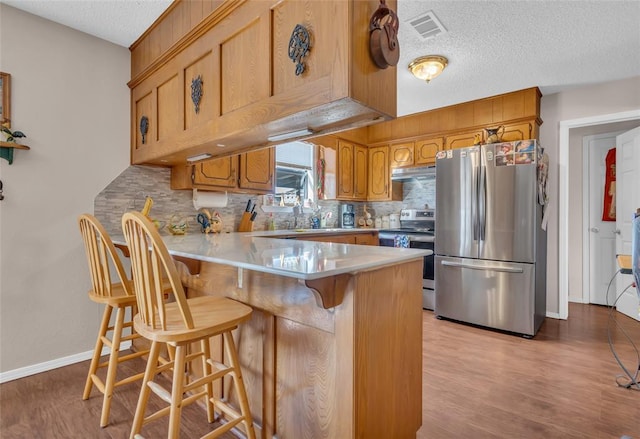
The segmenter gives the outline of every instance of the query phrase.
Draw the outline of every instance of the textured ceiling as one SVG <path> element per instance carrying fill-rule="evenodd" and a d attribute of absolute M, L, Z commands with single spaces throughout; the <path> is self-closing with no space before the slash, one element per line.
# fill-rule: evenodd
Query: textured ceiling
<path fill-rule="evenodd" d="M 398 66 L 398 116 L 419 112 L 534 86 L 538 86 L 544 95 L 576 87 L 640 75 L 640 0 L 611 1 L 559 0 L 486 1 L 478 0 L 398 0 L 400 59 Z M 170 4 L 171 0 L 0 0 L 4 3 L 96 36 L 128 48 Z M 406 67 L 413 58 L 429 54 L 443 55 L 449 59 L 449 65 L 442 75 L 427 84 L 412 77 Z M 405 22 L 429 10 L 434 12 L 446 29 L 446 33 L 425 41 Z M 639 90 L 629 90 L 640 96 Z"/>

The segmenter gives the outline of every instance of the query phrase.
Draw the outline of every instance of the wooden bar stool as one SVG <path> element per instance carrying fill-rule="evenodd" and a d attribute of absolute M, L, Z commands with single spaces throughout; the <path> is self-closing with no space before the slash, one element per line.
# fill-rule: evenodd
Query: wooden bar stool
<path fill-rule="evenodd" d="M 225 414 L 228 421 L 203 437 L 216 438 L 242 422 L 246 435 L 252 439 L 256 437 L 232 332 L 240 323 L 249 319 L 252 309 L 239 302 L 226 298 L 206 296 L 187 299 L 174 262 L 154 225 L 144 216 L 136 211 L 123 214 L 122 222 L 124 235 L 130 252 L 135 293 L 138 298 L 139 312 L 134 318 L 134 329 L 152 343 L 130 437 L 134 439 L 144 424 L 169 414 L 169 438 L 179 438 L 181 409 L 203 397 L 206 406 L 208 422 L 215 422 L 215 409 Z M 238 397 L 239 411 L 227 402 L 213 396 L 213 381 L 231 375 Z M 216 335 L 222 335 L 229 365 L 212 359 L 209 340 Z M 144 417 L 151 390 L 170 405 Z M 175 347 L 174 361 L 158 366 L 157 359 L 161 342 Z M 186 384 L 186 365 L 197 359 L 201 360 L 203 375 Z M 173 368 L 172 389 L 168 392 L 153 380 L 158 373 Z M 165 303 L 160 292 L 161 280 L 166 275 L 173 289 L 174 303 Z M 200 341 L 200 352 L 188 353 L 189 344 Z"/>
<path fill-rule="evenodd" d="M 93 215 L 83 214 L 78 219 L 79 226 L 84 243 L 89 266 L 92 288 L 88 293 L 90 299 L 105 306 L 101 323 L 84 389 L 83 400 L 88 400 L 94 384 L 104 395 L 100 424 L 102 428 L 108 424 L 112 396 L 115 388 L 142 378 L 145 374 L 141 373 L 116 381 L 116 373 L 118 364 L 148 354 L 148 349 L 126 355 L 120 356 L 120 348 L 122 343 L 141 337 L 131 329 L 131 333 L 123 336 L 123 329 L 133 327 L 132 318 L 136 308 L 136 298 L 119 257 L 112 241 L 102 224 Z M 100 359 L 102 350 L 104 346 L 110 347 L 110 352 L 108 361 L 101 363 Z M 104 382 L 97 374 L 97 370 L 103 367 L 107 368 L 106 376 Z M 114 326 L 109 326 L 113 309 L 117 311 Z M 115 269 L 119 282 L 112 282 L 111 267 Z M 131 311 L 129 320 L 125 321 L 127 309 Z M 106 335 L 112 330 L 112 339 Z"/>

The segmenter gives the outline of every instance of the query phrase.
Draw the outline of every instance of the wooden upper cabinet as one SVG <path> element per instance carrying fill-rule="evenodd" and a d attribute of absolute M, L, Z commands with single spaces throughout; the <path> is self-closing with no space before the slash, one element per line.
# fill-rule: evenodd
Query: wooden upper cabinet
<path fill-rule="evenodd" d="M 478 139 L 482 140 L 484 135 L 484 130 L 476 130 L 472 131 L 458 134 L 448 135 L 445 138 L 445 145 L 446 149 L 454 149 L 467 147 L 472 146 L 476 143 Z"/>
<path fill-rule="evenodd" d="M 196 1 L 176 0 L 167 11 L 131 48 L 132 78 L 129 84 L 132 95 L 132 163 L 166 166 L 184 166 L 189 157 L 207 153 L 215 157 L 274 145 L 273 136 L 308 130 L 327 132 L 344 130 L 351 126 L 364 126 L 396 117 L 396 68 L 379 69 L 373 62 L 369 53 L 369 20 L 380 4 L 378 0 L 334 0 L 312 1 L 276 0 L 254 1 Z M 289 44 L 296 25 L 302 25 L 309 33 L 310 47 L 299 69 L 289 58 Z M 143 112 L 149 119 L 149 139 L 143 143 L 138 128 Z M 397 0 L 387 0 L 387 6 L 397 11 Z M 294 137 L 302 139 L 305 134 Z"/>
<path fill-rule="evenodd" d="M 339 141 L 338 146 L 337 173 L 337 179 L 338 181 L 336 197 L 338 199 L 349 199 L 353 198 L 354 190 L 354 182 L 355 178 L 354 173 L 354 153 L 355 145 L 352 143 L 344 141 Z"/>
<path fill-rule="evenodd" d="M 229 157 L 204 161 L 193 165 L 192 187 L 207 190 L 228 190 L 234 192 L 263 193 L 273 192 L 275 183 L 275 152 L 273 147 Z M 172 185 L 173 188 L 184 189 L 189 189 L 189 187 L 181 187 L 177 185 Z"/>
<path fill-rule="evenodd" d="M 204 161 L 194 165 L 193 172 L 193 186 L 200 188 L 223 188 L 232 189 L 237 187 L 238 175 L 238 156 L 233 156 L 217 159 Z"/>
<path fill-rule="evenodd" d="M 337 176 L 338 184 L 336 196 L 337 199 L 357 200 L 365 200 L 367 196 L 367 168 L 368 160 L 367 147 L 343 140 L 338 140 Z"/>
<path fill-rule="evenodd" d="M 531 139 L 536 139 L 538 135 L 537 128 L 534 133 L 534 126 L 538 127 L 534 120 L 530 122 L 522 123 L 504 126 L 504 133 L 502 137 L 502 141 L 513 141 Z"/>
<path fill-rule="evenodd" d="M 155 91 L 147 88 L 141 88 L 132 93 L 134 119 L 132 121 L 131 131 L 132 133 L 132 157 L 142 151 L 152 149 L 156 142 L 156 137 L 155 133 L 157 129 L 157 121 L 154 110 L 154 97 Z"/>
<path fill-rule="evenodd" d="M 262 192 L 273 192 L 275 187 L 275 148 L 265 148 L 265 149 L 254 151 L 247 153 L 241 154 L 239 158 L 240 170 L 238 186 L 242 189 L 250 189 Z"/>
<path fill-rule="evenodd" d="M 406 143 L 392 144 L 389 149 L 390 163 L 391 168 L 404 167 L 410 166 L 414 165 L 415 161 L 414 154 L 414 142 L 408 142 Z"/>
<path fill-rule="evenodd" d="M 368 153 L 368 149 L 366 147 L 356 144 L 354 148 L 354 191 L 353 198 L 363 200 L 367 198 Z"/>
<path fill-rule="evenodd" d="M 443 137 L 436 137 L 438 138 L 422 139 L 415 142 L 415 165 L 425 165 L 434 164 L 436 159 L 436 154 L 440 151 L 444 149 Z"/>
<path fill-rule="evenodd" d="M 389 162 L 389 146 L 373 147 L 368 149 L 369 161 L 368 194 L 367 199 L 374 201 L 391 199 L 391 180 Z"/>

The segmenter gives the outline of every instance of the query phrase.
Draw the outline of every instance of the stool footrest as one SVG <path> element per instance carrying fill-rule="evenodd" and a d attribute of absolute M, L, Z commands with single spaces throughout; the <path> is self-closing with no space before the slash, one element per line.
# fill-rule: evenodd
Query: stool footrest
<path fill-rule="evenodd" d="M 234 419 L 224 424 L 207 434 L 201 437 L 200 439 L 212 439 L 218 437 L 223 434 L 227 432 L 240 423 L 244 418 L 237 418 L 239 419 Z"/>
<path fill-rule="evenodd" d="M 221 400 L 217 400 L 214 398 L 211 399 L 217 409 L 233 419 L 238 419 L 242 420 L 243 418 L 240 412 L 239 412 L 228 404 L 226 401 Z"/>
<path fill-rule="evenodd" d="M 147 384 L 152 391 L 164 401 L 170 404 L 171 404 L 171 393 L 158 384 L 150 380 Z"/>
<path fill-rule="evenodd" d="M 220 378 L 233 371 L 233 369 L 229 367 L 225 367 L 227 368 L 217 370 L 206 376 L 201 378 L 199 378 L 184 387 L 184 391 L 186 392 L 203 385 L 207 384 L 216 380 Z"/>
<path fill-rule="evenodd" d="M 171 400 L 170 393 L 157 384 L 152 382 L 147 383 L 153 392 L 166 402 L 170 404 Z M 169 414 L 171 406 L 167 406 L 159 410 L 144 418 L 143 424 L 153 421 Z M 182 406 L 183 408 L 191 404 L 206 395 L 206 392 L 201 392 L 196 394 L 188 396 L 182 400 Z M 169 394 L 168 402 L 165 398 L 166 396 L 161 396 L 160 393 L 161 393 Z M 156 391 L 161 392 L 158 393 Z"/>

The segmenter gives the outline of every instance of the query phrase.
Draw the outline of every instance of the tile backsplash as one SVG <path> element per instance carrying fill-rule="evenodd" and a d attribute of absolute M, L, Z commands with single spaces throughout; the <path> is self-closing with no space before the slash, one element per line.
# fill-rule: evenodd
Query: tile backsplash
<path fill-rule="evenodd" d="M 110 234 L 121 235 L 121 217 L 124 212 L 143 209 L 146 196 L 152 197 L 154 203 L 149 216 L 161 222 L 161 234 L 168 234 L 166 227 L 172 219 L 185 218 L 188 223 L 188 233 L 200 233 L 200 226 L 196 220 L 197 211 L 192 203 L 192 190 L 170 190 L 170 169 L 146 166 L 130 166 L 115 179 L 94 199 L 94 214 L 104 225 Z M 375 202 L 354 202 L 357 219 L 363 215 L 365 205 L 374 218 L 380 216 L 398 212 L 403 208 L 414 208 L 435 207 L 435 179 L 431 180 L 413 180 L 403 183 L 403 201 Z M 267 222 L 269 214 L 261 211 L 262 195 L 229 193 L 227 207 L 212 209 L 220 213 L 225 231 L 236 231 L 245 208 L 249 199 L 257 203 L 256 210 L 258 214 L 254 224 L 254 230 L 267 230 Z M 312 208 L 304 208 L 303 213 L 296 217 L 291 213 L 272 213 L 277 229 L 311 228 Z M 321 213 L 332 212 L 331 217 L 327 222 L 327 227 L 339 227 L 338 218 L 339 205 L 347 201 L 324 200 L 317 202 Z"/>

